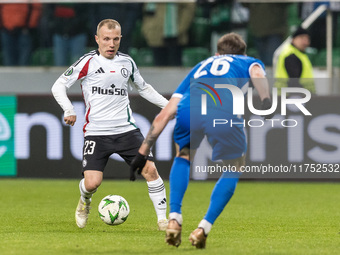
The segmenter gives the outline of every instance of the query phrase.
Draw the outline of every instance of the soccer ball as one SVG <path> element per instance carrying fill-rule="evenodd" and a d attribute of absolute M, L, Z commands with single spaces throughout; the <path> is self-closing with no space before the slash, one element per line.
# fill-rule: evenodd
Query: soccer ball
<path fill-rule="evenodd" d="M 116 195 L 109 195 L 105 197 L 104 197 L 99 204 L 98 209 L 99 215 L 103 222 L 104 222 L 109 225 L 118 225 L 124 223 L 128 217 L 130 211 L 129 206 L 127 202 L 122 196 Z"/>

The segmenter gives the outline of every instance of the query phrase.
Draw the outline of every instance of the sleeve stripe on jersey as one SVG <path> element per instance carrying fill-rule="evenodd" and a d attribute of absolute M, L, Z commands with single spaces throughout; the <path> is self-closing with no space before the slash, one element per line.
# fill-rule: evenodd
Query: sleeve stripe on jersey
<path fill-rule="evenodd" d="M 89 63 L 92 58 L 92 56 L 86 63 L 80 72 L 78 78 L 78 80 L 81 79 L 81 78 L 86 76 L 88 72 Z"/>
<path fill-rule="evenodd" d="M 72 65 L 72 66 L 76 67 L 82 60 L 88 56 L 91 56 L 96 55 L 96 50 L 92 50 L 94 51 L 91 51 L 88 53 L 84 55 L 76 62 Z"/>
<path fill-rule="evenodd" d="M 170 97 L 182 98 L 183 96 L 184 95 L 179 93 L 175 93 Z"/>
<path fill-rule="evenodd" d="M 136 128 L 139 128 L 132 122 L 131 121 L 131 116 L 130 112 L 129 107 L 127 107 L 127 111 L 128 119 L 127 121 Z"/>
<path fill-rule="evenodd" d="M 248 70 L 249 75 L 250 77 L 250 70 L 251 70 L 253 66 L 258 65 L 261 69 L 262 70 L 264 75 L 266 75 L 266 73 L 261 64 L 257 62 L 255 62 L 251 64 Z"/>
<path fill-rule="evenodd" d="M 130 76 L 131 80 L 134 81 L 134 71 L 135 73 L 133 62 L 130 60 L 132 67 L 132 74 Z"/>

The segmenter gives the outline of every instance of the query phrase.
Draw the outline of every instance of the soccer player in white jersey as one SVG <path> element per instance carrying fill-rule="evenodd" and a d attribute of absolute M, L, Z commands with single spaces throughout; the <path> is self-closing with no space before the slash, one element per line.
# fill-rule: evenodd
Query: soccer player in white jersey
<path fill-rule="evenodd" d="M 166 231 L 166 243 L 178 247 L 181 242 L 181 234 L 183 219 L 181 210 L 183 198 L 189 182 L 190 168 L 190 161 L 205 135 L 206 135 L 213 150 L 212 155 L 212 160 L 222 160 L 225 166 L 231 165 L 236 171 L 223 172 L 217 182 L 211 195 L 210 204 L 206 214 L 194 231 L 190 234 L 189 239 L 193 246 L 197 248 L 206 248 L 206 239 L 215 221 L 229 201 L 233 195 L 236 185 L 241 174 L 241 168 L 245 163 L 245 156 L 247 147 L 244 129 L 242 116 L 233 114 L 233 104 L 234 100 L 230 90 L 242 90 L 245 97 L 248 90 L 249 80 L 251 79 L 260 96 L 262 103 L 262 110 L 267 110 L 271 108 L 271 102 L 268 82 L 265 76 L 263 63 L 259 60 L 245 55 L 246 44 L 238 34 L 230 33 L 223 36 L 218 40 L 216 56 L 209 57 L 196 65 L 178 87 L 167 105 L 154 120 L 148 134 L 131 165 L 131 172 L 144 167 L 148 153 L 159 135 L 170 120 L 176 116 L 174 135 L 177 151 L 170 173 L 170 204 L 169 224 Z M 219 100 L 220 104 L 209 100 L 206 105 L 209 114 L 202 114 L 202 105 L 201 98 L 208 93 L 215 94 Z M 214 119 L 227 119 L 237 124 L 232 126 L 224 125 L 213 126 Z M 227 84 L 232 89 L 217 88 L 216 84 L 221 85 Z M 266 118 L 274 117 L 270 111 L 263 112 Z"/>
<path fill-rule="evenodd" d="M 73 126 L 76 121 L 76 114 L 66 92 L 77 80 L 81 80 L 81 87 L 86 107 L 85 122 L 83 127 L 84 137 L 83 159 L 82 164 L 84 177 L 80 182 L 79 187 L 81 196 L 75 214 L 76 222 L 79 228 L 84 228 L 87 222 L 92 196 L 100 185 L 103 179 L 103 172 L 109 158 L 114 153 L 118 154 L 129 164 L 137 153 L 144 138 L 136 125 L 129 105 L 128 90 L 130 86 L 134 86 L 142 97 L 161 108 L 165 107 L 168 101 L 144 81 L 135 63 L 131 57 L 118 51 L 121 40 L 121 26 L 117 21 L 110 19 L 105 19 L 98 24 L 95 39 L 98 45 L 98 49 L 86 54 L 70 67 L 57 79 L 52 88 L 52 92 L 56 100 L 64 111 L 64 120 L 66 124 Z M 157 214 L 158 229 L 163 231 L 167 228 L 166 207 L 166 194 L 163 181 L 158 174 L 150 152 L 146 165 L 139 173 L 146 179 L 150 196 Z M 135 180 L 134 172 L 129 179 Z"/>

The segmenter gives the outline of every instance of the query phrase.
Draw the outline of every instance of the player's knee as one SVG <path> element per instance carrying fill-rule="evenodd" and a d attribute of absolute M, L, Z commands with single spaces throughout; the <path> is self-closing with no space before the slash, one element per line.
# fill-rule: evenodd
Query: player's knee
<path fill-rule="evenodd" d="M 179 151 L 177 153 L 176 157 L 180 157 L 185 159 L 189 161 L 190 161 L 190 149 L 185 147 L 183 148 Z"/>
<path fill-rule="evenodd" d="M 101 182 L 102 180 L 98 178 L 89 178 L 89 180 L 85 179 L 85 187 L 87 191 L 91 192 L 96 190 L 101 184 Z"/>
<path fill-rule="evenodd" d="M 95 191 L 100 185 L 100 183 L 94 183 L 90 182 L 87 186 L 86 184 L 86 190 L 90 192 Z"/>
<path fill-rule="evenodd" d="M 158 179 L 159 176 L 155 165 L 154 162 L 150 161 L 149 160 L 143 169 L 142 172 L 143 177 L 148 181 L 152 181 Z"/>

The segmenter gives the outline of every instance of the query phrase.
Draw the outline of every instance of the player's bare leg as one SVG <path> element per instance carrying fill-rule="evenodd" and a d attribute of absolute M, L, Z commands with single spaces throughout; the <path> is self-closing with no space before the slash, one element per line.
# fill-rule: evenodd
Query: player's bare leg
<path fill-rule="evenodd" d="M 81 195 L 76 209 L 75 215 L 76 223 L 79 228 L 83 228 L 86 226 L 91 207 L 91 200 L 92 196 L 100 185 L 102 181 L 103 177 L 103 173 L 99 171 L 89 170 L 88 170 L 84 172 L 84 176 L 85 178 L 80 181 L 79 186 L 80 191 Z"/>
<path fill-rule="evenodd" d="M 144 178 L 145 178 L 147 182 L 150 199 L 152 200 L 157 216 L 157 223 L 159 231 L 165 231 L 167 227 L 168 223 L 166 216 L 167 204 L 165 187 L 162 179 L 159 175 L 155 166 L 154 162 L 147 160 L 146 164 L 141 173 Z"/>

